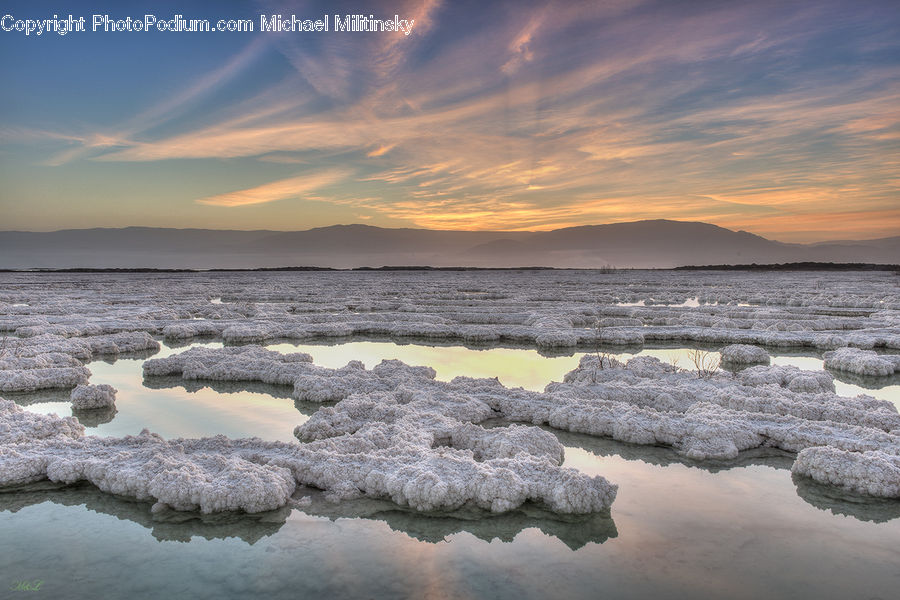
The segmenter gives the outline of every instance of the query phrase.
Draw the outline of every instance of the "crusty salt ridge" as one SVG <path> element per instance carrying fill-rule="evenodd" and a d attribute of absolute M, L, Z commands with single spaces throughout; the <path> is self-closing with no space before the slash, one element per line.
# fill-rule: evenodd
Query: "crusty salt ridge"
<path fill-rule="evenodd" d="M 740 344 L 732 344 L 721 349 L 721 359 L 722 363 L 739 365 L 744 364 L 768 364 L 770 361 L 770 355 L 762 347 Z"/>
<path fill-rule="evenodd" d="M 209 539 L 239 539 L 251 545 L 276 533 L 285 523 L 294 507 L 301 508 L 304 513 L 331 519 L 363 518 L 384 521 L 394 530 L 428 543 L 440 543 L 453 534 L 467 532 L 478 538 L 489 542 L 495 539 L 510 543 L 524 529 L 539 529 L 546 535 L 556 537 L 574 551 L 590 542 L 601 543 L 618 535 L 615 524 L 608 511 L 579 515 L 562 515 L 550 512 L 534 504 L 527 504 L 506 513 L 489 513 L 468 506 L 455 511 L 431 514 L 425 520 L 413 509 L 401 507 L 389 500 L 367 497 L 335 503 L 325 498 L 326 494 L 310 488 L 298 488 L 293 497 L 304 495 L 277 510 L 258 513 L 226 512 L 204 514 L 167 510 L 150 511 L 144 504 L 106 494 L 92 485 L 68 485 L 44 481 L 5 490 L 0 495 L 0 510 L 15 513 L 26 507 L 48 502 L 64 506 L 81 506 L 91 511 L 130 521 L 149 530 L 156 540 L 187 542 L 194 536 Z"/>
<path fill-rule="evenodd" d="M 639 345 L 646 342 L 761 345 L 780 348 L 805 347 L 827 350 L 844 347 L 900 349 L 900 309 L 894 276 L 887 273 L 684 273 L 635 271 L 612 275 L 587 271 L 541 272 L 452 273 L 406 272 L 382 273 L 154 274 L 113 276 L 120 291 L 113 291 L 105 275 L 0 274 L 0 332 L 10 332 L 20 341 L 49 335 L 31 347 L 41 352 L 60 351 L 85 361 L 104 348 L 76 347 L 99 337 L 143 333 L 181 341 L 203 336 L 238 343 L 365 336 L 390 339 L 415 339 L 534 347 L 550 352 L 601 345 Z M 115 341 L 108 351 L 132 352 Z"/>
<path fill-rule="evenodd" d="M 276 382 L 294 386 L 294 396 L 309 400 L 340 400 L 337 405 L 319 410 L 295 432 L 301 440 L 334 439 L 375 428 L 387 436 L 425 436 L 435 443 L 473 451 L 477 457 L 488 447 L 491 457 L 509 456 L 510 448 L 522 447 L 532 455 L 555 460 L 553 445 L 535 433 L 509 430 L 498 441 L 490 440 L 492 430 L 463 428 L 446 420 L 477 423 L 491 417 L 548 425 L 554 428 L 642 444 L 667 445 L 693 460 L 734 459 L 740 451 L 760 447 L 775 447 L 792 452 L 818 446 L 829 446 L 856 453 L 874 450 L 897 454 L 900 447 L 900 416 L 893 404 L 862 395 L 852 399 L 836 395 L 830 374 L 787 366 L 755 366 L 738 374 L 722 373 L 707 379 L 647 356 L 634 358 L 625 365 L 604 358 L 602 369 L 596 356 L 587 354 L 562 383 L 550 383 L 543 393 L 507 388 L 496 380 L 459 377 L 450 382 L 435 381 L 433 369 L 406 366 L 398 361 L 385 361 L 369 371 L 355 361 L 340 369 L 328 369 L 307 363 L 303 355 L 284 355 L 257 347 L 247 346 L 235 348 L 197 348 L 163 359 L 149 359 L 144 366 L 146 375 L 169 375 L 182 373 L 184 377 Z"/>
<path fill-rule="evenodd" d="M 94 385 L 80 384 L 73 389 L 70 395 L 70 399 L 72 404 L 72 408 L 77 410 L 98 409 L 106 409 L 115 407 L 115 397 L 117 390 L 111 386 L 106 384 Z"/>
<path fill-rule="evenodd" d="M 491 414 L 490 408 L 475 400 L 439 407 L 417 416 L 410 411 L 390 421 L 367 423 L 352 433 L 303 444 L 264 441 L 257 438 L 232 440 L 225 437 L 166 440 L 147 431 L 120 439 L 87 436 L 76 419 L 28 413 L 10 401 L 0 400 L 0 487 L 44 479 L 68 483 L 85 480 L 110 493 L 147 500 L 179 510 L 199 509 L 202 513 L 236 510 L 259 512 L 286 505 L 299 482 L 326 490 L 336 499 L 365 495 L 385 497 L 418 510 L 453 510 L 468 503 L 497 513 L 509 510 L 528 500 L 540 501 L 553 511 L 564 513 L 590 513 L 609 508 L 617 488 L 600 477 L 591 477 L 560 466 L 561 448 L 553 436 L 536 428 L 482 429 L 457 419 Z"/>
<path fill-rule="evenodd" d="M 66 389 L 87 383 L 91 372 L 82 364 L 98 356 L 158 350 L 161 345 L 146 332 L 124 332 L 76 337 L 67 337 L 53 333 L 39 333 L 33 326 L 18 334 L 27 337 L 13 338 L 5 352 L 0 352 L 0 392 L 27 392 L 44 389 Z M 68 333 L 81 334 L 82 330 Z"/>
<path fill-rule="evenodd" d="M 873 351 L 854 348 L 840 348 L 834 351 L 827 352 L 823 355 L 825 367 L 864 376 L 891 376 L 896 372 L 900 372 L 900 355 L 880 355 Z"/>
<path fill-rule="evenodd" d="M 0 274 L 0 330 L 14 340 L 0 349 L 0 390 L 13 391 L 75 387 L 90 375 L 82 363 L 99 354 L 156 350 L 152 335 L 184 340 L 206 335 L 228 342 L 328 339 L 356 336 L 400 340 L 424 338 L 437 342 L 537 347 L 546 352 L 620 344 L 664 343 L 743 344 L 785 348 L 900 348 L 900 302 L 897 298 L 895 276 L 885 273 L 709 273 L 629 272 L 612 276 L 595 272 L 510 272 L 428 273 L 152 274 L 146 275 Z M 647 443 L 668 444 L 692 458 L 727 457 L 748 446 L 771 445 L 795 451 L 827 443 L 857 453 L 875 450 L 896 454 L 896 411 L 868 397 L 849 399 L 836 396 L 828 375 L 774 367 L 752 367 L 732 381 L 725 375 L 700 381 L 643 361 L 607 371 L 584 364 L 572 377 L 540 394 L 501 388 L 487 380 L 441 384 L 398 365 L 387 365 L 379 375 L 351 363 L 340 373 L 302 364 L 274 364 L 261 355 L 262 366 L 245 366 L 251 381 L 290 379 L 297 397 L 320 402 L 348 399 L 355 394 L 396 394 L 400 386 L 464 395 L 473 393 L 493 410 L 527 421 Z M 199 364 L 197 377 L 216 367 L 226 382 L 232 375 L 225 366 Z"/>
<path fill-rule="evenodd" d="M 792 468 L 792 472 L 810 477 L 821 483 L 839 485 L 856 492 L 879 497 L 900 498 L 900 457 L 897 452 L 897 447 L 892 448 L 893 452 L 876 450 L 861 452 L 853 452 L 827 446 L 804 449 L 800 452 Z"/>

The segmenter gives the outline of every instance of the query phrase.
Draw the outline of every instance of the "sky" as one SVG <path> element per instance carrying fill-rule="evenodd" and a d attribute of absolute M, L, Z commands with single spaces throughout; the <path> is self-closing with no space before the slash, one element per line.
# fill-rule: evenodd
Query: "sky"
<path fill-rule="evenodd" d="M 549 2 L 440 0 L 364 2 L 154 2 L 2 2 L 6 24 L 64 16 L 85 17 L 87 31 L 66 34 L 0 30 L 0 229 L 43 231 L 72 228 L 136 226 L 295 230 L 338 224 L 468 230 L 537 230 L 648 219 L 703 221 L 791 243 L 900 236 L 900 4 L 895 0 L 738 1 L 614 0 Z M 170 19 L 252 20 L 253 32 L 91 31 L 93 16 Z M 412 21 L 410 32 L 337 32 L 333 20 L 351 13 Z M 260 32 L 260 14 L 329 21 L 330 31 Z"/>

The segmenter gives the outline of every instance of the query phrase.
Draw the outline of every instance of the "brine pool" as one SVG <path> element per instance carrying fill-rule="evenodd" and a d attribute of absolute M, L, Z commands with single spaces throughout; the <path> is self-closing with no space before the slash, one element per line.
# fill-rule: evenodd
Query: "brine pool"
<path fill-rule="evenodd" d="M 60 486 L 46 482 L 0 492 L 0 597 L 93 598 L 158 597 L 184 598 L 281 597 L 364 598 L 894 598 L 900 586 L 900 502 L 859 497 L 791 475 L 792 455 L 774 450 L 749 451 L 734 461 L 696 464 L 664 448 L 631 445 L 577 434 L 555 432 L 566 449 L 565 465 L 619 484 L 618 496 L 609 513 L 570 517 L 549 514 L 532 505 L 500 516 L 468 511 L 424 516 L 386 501 L 360 500 L 332 505 L 314 490 L 300 489 L 296 497 L 311 496 L 311 504 L 257 515 L 150 512 L 150 504 L 103 494 L 90 485 Z M 215 435 L 295 441 L 291 432 L 320 406 L 290 399 L 291 387 L 185 381 L 179 378 L 142 379 L 142 358 L 90 362 L 91 384 L 109 383 L 118 389 L 116 412 L 78 414 L 90 434 L 119 436 L 138 433 L 145 427 L 168 438 Z M 577 366 L 582 355 L 545 357 L 532 350 L 500 348 L 478 349 L 360 341 L 337 345 L 269 345 L 270 350 L 311 353 L 316 364 L 338 368 L 355 359 L 371 367 L 387 357 L 434 367 L 440 380 L 462 375 L 499 378 L 505 385 L 539 390 Z M 900 385 L 896 379 L 858 380 L 837 373 L 836 390 L 844 396 L 864 393 L 900 404 Z M 36 412 L 72 415 L 66 392 L 6 396 Z M 614 356 L 623 361 L 638 353 L 691 368 L 687 348 L 648 349 Z M 823 369 L 821 356 L 773 355 L 773 364 L 792 364 L 805 369 Z M 155 358 L 184 351 L 164 346 Z"/>

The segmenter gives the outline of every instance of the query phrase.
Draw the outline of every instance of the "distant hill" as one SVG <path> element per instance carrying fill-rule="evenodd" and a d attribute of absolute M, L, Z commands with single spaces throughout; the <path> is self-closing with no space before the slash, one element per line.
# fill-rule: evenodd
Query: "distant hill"
<path fill-rule="evenodd" d="M 873 240 L 846 240 L 808 244 L 790 244 L 774 241 L 743 231 L 734 231 L 706 223 L 657 220 L 565 228 L 547 232 L 479 232 L 381 228 L 364 225 L 339 225 L 292 232 L 183 229 L 132 227 L 117 229 L 104 228 L 45 232 L 0 231 L 0 268 L 250 268 L 286 266 L 352 267 L 398 265 L 501 267 L 523 266 L 668 268 L 686 265 L 817 262 L 854 263 L 900 263 L 900 236 Z"/>

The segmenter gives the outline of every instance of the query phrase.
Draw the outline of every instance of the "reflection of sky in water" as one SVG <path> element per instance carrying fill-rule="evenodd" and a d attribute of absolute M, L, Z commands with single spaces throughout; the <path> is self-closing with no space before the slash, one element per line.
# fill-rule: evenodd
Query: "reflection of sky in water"
<path fill-rule="evenodd" d="M 843 396 L 854 397 L 861 394 L 865 394 L 880 399 L 887 400 L 893 403 L 900 409 L 900 385 L 885 385 L 877 389 L 868 389 L 859 385 L 841 380 L 849 375 L 838 372 L 831 372 L 835 377 L 834 381 L 836 393 Z M 771 363 L 777 365 L 792 365 L 805 370 L 824 370 L 824 363 L 822 358 L 797 356 L 773 356 Z M 872 384 L 878 385 L 879 378 L 868 378 Z M 883 382 L 887 378 L 880 378 Z"/>
<path fill-rule="evenodd" d="M 444 521 L 391 508 L 385 512 L 340 514 L 340 508 L 330 508 L 332 520 L 309 508 L 255 520 L 246 516 L 206 527 L 198 518 L 179 523 L 149 512 L 149 505 L 115 498 L 89 489 L 83 497 L 43 492 L 24 502 L 13 494 L 0 494 L 0 540 L 15 540 L 15 552 L 0 552 L 1 590 L 21 580 L 43 579 L 42 596 L 75 598 L 174 597 L 276 597 L 587 598 L 808 597 L 825 598 L 892 597 L 896 590 L 900 548 L 900 504 L 846 497 L 836 490 L 790 478 L 790 458 L 772 462 L 752 459 L 713 470 L 688 463 L 669 450 L 627 445 L 570 434 L 559 434 L 566 448 L 566 466 L 603 476 L 620 486 L 609 520 L 601 515 L 596 539 L 590 527 L 560 525 L 546 516 L 530 520 L 460 521 L 443 533 Z M 291 440 L 293 427 L 306 419 L 288 397 L 274 398 L 263 391 L 217 392 L 196 381 L 197 392 L 178 386 L 151 390 L 142 384 L 140 360 L 123 359 L 113 363 L 91 362 L 92 383 L 109 383 L 119 389 L 116 418 L 88 431 L 108 435 L 134 434 L 146 427 L 167 437 L 221 434 Z M 370 368 L 386 357 L 433 366 L 442 380 L 461 375 L 498 378 L 507 385 L 538 389 L 576 366 L 581 355 L 546 359 L 533 350 L 441 348 L 370 342 L 355 342 L 337 346 L 272 346 L 281 351 L 308 351 L 318 364 L 336 368 L 358 358 Z M 688 368 L 687 349 L 646 349 L 642 353 Z M 821 359 L 809 357 L 775 357 L 774 363 L 821 369 Z M 29 410 L 70 414 L 68 402 L 31 404 Z M 880 397 L 889 389 L 861 390 Z M 164 348 L 157 356 L 183 351 Z"/>
<path fill-rule="evenodd" d="M 309 418 L 297 411 L 290 397 L 274 397 L 267 393 L 245 391 L 227 392 L 212 390 L 206 383 L 174 381 L 179 386 L 162 389 L 151 389 L 143 385 L 142 366 L 144 359 L 120 359 L 111 364 L 100 361 L 91 362 L 88 366 L 92 373 L 91 384 L 109 384 L 117 389 L 116 404 L 117 413 L 111 422 L 87 429 L 90 434 L 118 436 L 134 435 L 146 428 L 167 438 L 209 436 L 221 433 L 230 437 L 244 437 L 257 436 L 271 440 L 294 441 L 293 428 Z M 70 403 L 66 402 L 52 402 L 31 405 L 27 409 L 44 413 L 54 412 L 61 415 L 71 415 Z M 165 347 L 153 357 L 164 357 L 183 350 Z M 188 392 L 181 385 L 186 384 L 199 386 L 198 391 Z M 283 395 L 289 396 L 292 388 L 286 387 L 281 390 Z M 221 346 L 221 344 L 202 344 L 206 346 Z"/>
<path fill-rule="evenodd" d="M 565 373 L 577 367 L 583 353 L 560 357 L 544 357 L 535 350 L 502 348 L 474 349 L 458 346 L 431 347 L 411 344 L 399 345 L 387 342 L 369 342 L 365 341 L 332 345 L 274 344 L 266 347 L 281 352 L 305 352 L 312 356 L 316 364 L 333 368 L 343 367 L 351 360 L 360 360 L 370 369 L 385 359 L 398 359 L 409 364 L 426 365 L 435 369 L 438 379 L 448 380 L 460 375 L 475 377 L 498 377 L 501 383 L 509 387 L 520 387 L 541 392 L 550 381 L 561 381 Z M 616 359 L 624 362 L 636 356 L 650 356 L 685 369 L 695 369 L 690 357 L 691 348 L 645 348 L 638 352 L 613 354 Z M 863 393 L 893 402 L 900 408 L 900 385 L 888 385 L 878 389 L 867 389 L 857 385 L 841 381 L 835 378 L 836 393 L 852 397 Z M 777 365 L 791 365 L 810 370 L 824 370 L 822 358 L 799 356 L 773 356 L 771 363 Z M 719 357 L 718 352 L 711 352 L 711 356 Z"/>
<path fill-rule="evenodd" d="M 813 598 L 891 597 L 896 585 L 900 518 L 879 524 L 822 510 L 802 498 L 788 471 L 760 465 L 740 466 L 715 473 L 679 464 L 657 465 L 612 454 L 601 457 L 577 446 L 578 435 L 568 440 L 567 463 L 590 473 L 602 474 L 621 486 L 611 513 L 616 531 L 600 543 L 575 544 L 552 534 L 553 524 L 535 523 L 513 532 L 508 542 L 478 532 L 478 525 L 462 524 L 438 543 L 417 540 L 433 527 L 430 516 L 415 515 L 395 520 L 390 513 L 332 520 L 297 510 L 268 524 L 249 519 L 207 531 L 193 523 L 157 524 L 146 505 L 98 494 L 83 501 L 55 502 L 52 492 L 29 507 L 6 503 L 0 493 L 0 538 L 15 541 L 16 551 L 0 554 L 0 570 L 5 584 L 23 579 L 42 579 L 45 597 L 87 598 L 162 597 L 195 598 L 244 597 L 303 598 L 307 597 L 556 598 Z M 165 541 L 173 537 L 190 538 L 189 542 Z"/>
<path fill-rule="evenodd" d="M 351 360 L 360 360 L 370 369 L 385 359 L 398 359 L 408 364 L 429 366 L 435 369 L 438 379 L 449 381 L 457 376 L 498 378 L 505 386 L 541 390 L 551 381 L 560 381 L 565 373 L 577 367 L 582 354 L 564 357 L 543 357 L 536 350 L 495 348 L 487 349 L 471 349 L 459 346 L 436 347 L 416 345 L 398 345 L 386 342 L 351 342 L 334 346 L 281 344 L 266 346 L 270 349 L 285 353 L 290 352 L 305 352 L 312 356 L 316 364 L 333 368 L 343 367 Z"/>
<path fill-rule="evenodd" d="M 292 429 L 309 418 L 297 410 L 290 396 L 292 387 L 260 386 L 252 391 L 241 390 L 243 384 L 231 385 L 232 391 L 222 390 L 229 386 L 210 382 L 185 382 L 177 378 L 167 380 L 165 389 L 151 389 L 143 385 L 141 366 L 145 359 L 121 359 L 111 363 L 96 361 L 89 364 L 92 384 L 107 383 L 118 389 L 116 403 L 117 413 L 112 421 L 88 429 L 91 434 L 120 436 L 137 434 L 145 427 L 166 437 L 197 437 L 220 433 L 233 437 L 259 436 L 265 439 L 293 441 Z M 560 357 L 544 357 L 534 350 L 501 348 L 473 349 L 457 346 L 437 347 L 362 341 L 335 345 L 306 345 L 276 344 L 267 347 L 280 352 L 306 352 L 312 356 L 316 364 L 333 368 L 343 367 L 351 360 L 360 360 L 370 369 L 385 359 L 399 359 L 409 364 L 428 365 L 436 370 L 438 379 L 448 380 L 460 375 L 475 377 L 497 377 L 504 385 L 540 391 L 551 381 L 561 381 L 565 373 L 577 367 L 583 353 Z M 624 353 L 612 355 L 623 362 L 637 355 L 651 356 L 686 369 L 693 369 L 689 348 L 646 348 L 637 353 Z M 852 397 L 863 393 L 893 402 L 900 408 L 900 385 L 889 385 L 879 389 L 868 389 L 835 379 L 838 394 Z M 821 358 L 801 356 L 774 356 L 771 364 L 796 366 L 803 369 L 820 370 L 824 367 Z M 56 397 L 65 401 L 43 402 L 29 406 L 29 411 L 72 415 L 67 393 L 59 392 Z M 165 357 L 187 348 L 172 349 L 164 345 L 156 357 Z M 193 344 L 218 348 L 219 343 Z M 185 384 L 195 391 L 186 391 Z"/>
<path fill-rule="evenodd" d="M 670 303 L 661 301 L 657 302 L 650 302 L 649 306 L 662 306 L 668 308 L 690 307 L 695 308 L 702 306 L 719 306 L 719 302 L 705 302 L 701 304 L 698 297 L 694 296 L 680 303 Z M 623 302 L 615 303 L 614 306 L 635 307 L 645 307 L 649 305 L 645 299 L 633 302 Z M 732 306 L 743 307 L 752 306 L 748 303 L 736 303 Z"/>

